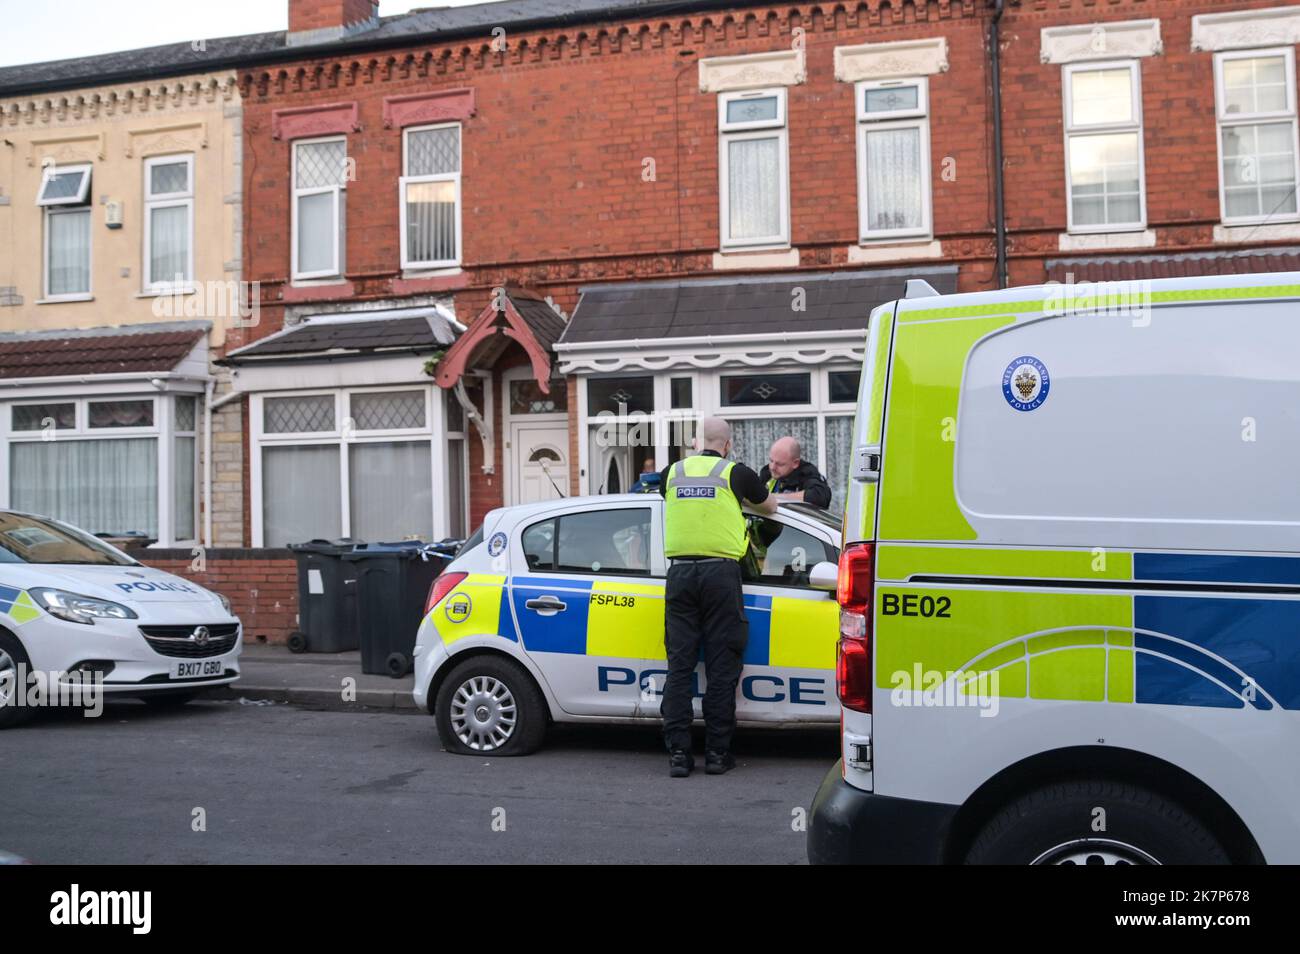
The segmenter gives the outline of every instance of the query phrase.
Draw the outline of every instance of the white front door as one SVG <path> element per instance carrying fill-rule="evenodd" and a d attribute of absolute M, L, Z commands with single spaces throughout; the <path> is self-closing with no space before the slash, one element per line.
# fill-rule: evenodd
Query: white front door
<path fill-rule="evenodd" d="M 507 504 L 522 504 L 560 498 L 569 495 L 568 424 L 511 423 L 512 498 Z"/>

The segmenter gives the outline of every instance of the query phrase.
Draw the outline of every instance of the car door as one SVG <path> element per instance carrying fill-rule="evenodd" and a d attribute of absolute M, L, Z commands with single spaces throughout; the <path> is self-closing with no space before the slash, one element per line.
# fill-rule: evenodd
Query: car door
<path fill-rule="evenodd" d="M 839 714 L 834 678 L 840 610 L 832 592 L 811 588 L 808 574 L 819 561 L 837 562 L 838 550 L 829 532 L 811 522 L 800 521 L 783 511 L 771 517 L 747 516 L 751 548 L 742 564 L 744 598 L 750 630 L 736 709 L 740 719 L 774 722 L 835 721 Z"/>
<path fill-rule="evenodd" d="M 634 502 L 624 500 L 548 512 L 522 527 L 517 538 L 526 570 L 510 577 L 510 602 L 521 644 L 542 671 L 561 709 L 573 715 L 630 717 L 658 715 L 658 696 L 642 692 L 642 682 L 662 686 L 664 663 L 664 563 L 659 499 L 648 495 Z"/>

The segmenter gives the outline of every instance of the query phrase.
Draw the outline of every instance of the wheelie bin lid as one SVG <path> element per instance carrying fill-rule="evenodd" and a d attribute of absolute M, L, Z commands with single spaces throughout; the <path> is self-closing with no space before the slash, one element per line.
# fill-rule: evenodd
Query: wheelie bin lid
<path fill-rule="evenodd" d="M 344 560 L 357 561 L 376 558 L 401 559 L 426 559 L 437 558 L 446 559 L 446 555 L 420 540 L 379 543 L 360 543 L 342 556 Z"/>
<path fill-rule="evenodd" d="M 340 538 L 335 540 L 315 539 L 301 543 L 287 545 L 287 549 L 293 552 L 312 553 L 340 556 L 352 551 L 356 546 L 365 544 L 351 538 Z"/>

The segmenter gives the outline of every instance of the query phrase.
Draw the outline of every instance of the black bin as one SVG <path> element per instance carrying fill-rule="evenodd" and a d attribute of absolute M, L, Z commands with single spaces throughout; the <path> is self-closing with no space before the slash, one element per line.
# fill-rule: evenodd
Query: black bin
<path fill-rule="evenodd" d="M 354 548 L 356 541 L 342 539 L 334 541 L 317 540 L 288 546 L 295 553 L 298 569 L 299 629 L 289 636 L 289 649 L 296 653 L 309 652 L 330 653 L 356 650 L 359 646 L 357 580 L 357 564 L 344 562 L 342 557 Z"/>
<path fill-rule="evenodd" d="M 417 541 L 392 544 L 361 544 L 342 556 L 343 563 L 353 568 L 357 580 L 361 660 L 362 673 L 385 674 L 398 679 L 411 671 L 415 641 L 431 584 L 450 560 L 448 556 L 437 552 Z"/>

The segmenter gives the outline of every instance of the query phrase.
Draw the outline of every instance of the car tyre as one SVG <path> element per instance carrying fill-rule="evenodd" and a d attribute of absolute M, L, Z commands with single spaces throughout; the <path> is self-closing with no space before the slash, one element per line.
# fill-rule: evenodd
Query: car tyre
<path fill-rule="evenodd" d="M 441 684 L 435 698 L 434 711 L 439 736 L 446 751 L 466 755 L 519 756 L 531 754 L 541 746 L 546 732 L 549 716 L 545 699 L 531 675 L 517 663 L 499 656 L 481 655 L 466 660 L 453 667 Z"/>
<path fill-rule="evenodd" d="M 14 704 L 16 693 L 26 689 L 17 685 L 18 670 L 20 666 L 26 671 L 30 673 L 30 660 L 20 641 L 8 632 L 0 631 L 0 730 L 17 726 L 26 722 L 34 716 L 35 710 L 29 706 Z"/>
<path fill-rule="evenodd" d="M 1111 780 L 1090 780 L 1053 784 L 1021 797 L 997 813 L 977 835 L 965 860 L 969 864 L 1101 864 L 1124 865 L 1153 864 L 1228 864 L 1230 860 L 1220 843 L 1201 821 L 1178 804 L 1157 793 L 1137 785 Z"/>

